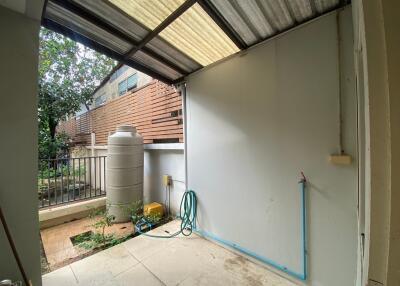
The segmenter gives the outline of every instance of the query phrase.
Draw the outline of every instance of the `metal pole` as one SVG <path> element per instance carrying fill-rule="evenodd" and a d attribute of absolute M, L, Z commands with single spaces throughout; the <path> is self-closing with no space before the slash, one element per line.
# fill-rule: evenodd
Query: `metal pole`
<path fill-rule="evenodd" d="M 63 190 L 64 186 L 63 179 L 63 159 L 60 159 L 60 163 L 61 163 L 60 167 L 61 171 L 61 201 L 63 204 L 63 196 L 64 192 Z"/>
<path fill-rule="evenodd" d="M 50 206 L 51 204 L 50 189 L 50 159 L 48 159 L 48 173 L 47 171 L 48 175 L 47 173 L 48 177 L 47 179 L 48 181 L 48 203 L 49 201 L 48 205 Z"/>
<path fill-rule="evenodd" d="M 341 75 L 342 77 L 341 68 L 341 34 L 340 28 L 341 30 L 340 23 L 340 14 L 338 11 L 336 14 L 336 21 L 337 27 L 336 25 L 337 35 L 337 55 L 338 61 L 337 59 L 338 65 L 338 87 L 339 85 L 338 94 L 338 120 L 339 138 L 338 142 L 339 146 L 339 154 L 344 154 L 343 142 L 342 125 L 342 120 L 343 122 L 342 115 L 342 80 Z"/>
<path fill-rule="evenodd" d="M 68 157 L 67 162 L 66 166 L 67 164 L 67 199 L 69 203 L 70 199 L 70 160 Z"/>
<path fill-rule="evenodd" d="M 99 155 L 98 159 L 99 163 L 99 192 L 100 190 L 99 194 L 101 195 L 102 191 L 101 188 L 102 184 L 102 180 L 101 175 L 102 174 L 101 169 L 101 158 Z"/>
<path fill-rule="evenodd" d="M 103 157 L 104 166 L 103 170 L 104 180 L 104 193 L 106 193 L 106 156 Z"/>
<path fill-rule="evenodd" d="M 57 205 L 57 176 L 57 162 L 55 158 L 53 161 L 52 159 L 52 163 L 54 172 L 54 192 L 55 204 Z"/>
<path fill-rule="evenodd" d="M 97 170 L 96 166 L 97 162 L 96 157 L 94 157 L 94 185 L 95 195 L 94 195 L 96 198 L 97 194 Z"/>
<path fill-rule="evenodd" d="M 183 83 L 180 87 L 182 98 L 183 121 L 184 144 L 184 158 L 185 178 L 185 189 L 187 190 L 189 189 L 188 172 L 188 158 L 187 154 L 188 146 L 187 141 L 188 137 L 187 132 L 187 108 L 186 87 L 186 83 Z"/>
<path fill-rule="evenodd" d="M 78 161 L 78 184 L 79 200 L 81 196 L 81 188 L 80 190 L 81 186 L 81 158 L 79 158 Z"/>
<path fill-rule="evenodd" d="M 92 159 L 93 158 L 89 157 L 89 196 L 92 197 L 92 176 L 91 171 L 92 173 Z"/>
<path fill-rule="evenodd" d="M 88 158 L 84 157 L 84 187 L 85 199 L 87 196 L 86 187 L 87 183 L 86 181 L 87 177 L 87 173 L 86 160 Z"/>
<path fill-rule="evenodd" d="M 76 183 L 75 172 L 76 174 L 75 169 L 75 158 L 72 158 L 73 162 L 73 201 L 75 201 L 75 191 Z"/>
<path fill-rule="evenodd" d="M 43 177 L 43 168 L 41 171 L 41 207 L 44 207 L 44 197 L 43 184 L 43 180 L 44 182 Z"/>

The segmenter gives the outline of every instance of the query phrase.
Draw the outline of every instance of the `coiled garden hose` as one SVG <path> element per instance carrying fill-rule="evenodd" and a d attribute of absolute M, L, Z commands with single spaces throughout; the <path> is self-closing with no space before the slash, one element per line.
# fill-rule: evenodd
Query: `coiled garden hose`
<path fill-rule="evenodd" d="M 188 190 L 184 192 L 180 205 L 180 213 L 179 218 L 181 219 L 181 223 L 180 230 L 172 234 L 163 236 L 164 235 L 155 235 L 149 234 L 142 232 L 142 226 L 146 225 L 151 228 L 151 223 L 144 218 L 143 218 L 136 223 L 135 228 L 138 233 L 151 237 L 158 238 L 172 238 L 182 233 L 185 236 L 190 236 L 195 228 L 196 227 L 197 207 L 197 198 L 195 192 L 192 190 Z"/>

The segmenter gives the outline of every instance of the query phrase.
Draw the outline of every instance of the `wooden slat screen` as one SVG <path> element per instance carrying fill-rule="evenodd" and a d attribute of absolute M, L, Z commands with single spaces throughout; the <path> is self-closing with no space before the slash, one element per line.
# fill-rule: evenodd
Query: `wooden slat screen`
<path fill-rule="evenodd" d="M 96 133 L 96 145 L 106 145 L 109 133 L 114 132 L 117 126 L 125 123 L 132 124 L 144 138 L 144 143 L 183 142 L 183 130 L 182 99 L 180 93 L 172 87 L 158 81 L 154 80 L 152 82 L 138 90 L 117 98 L 100 107 L 94 109 L 89 112 L 82 115 L 78 118 L 73 118 L 60 124 L 58 130 L 60 132 L 65 131 L 76 144 L 90 144 L 90 132 Z"/>

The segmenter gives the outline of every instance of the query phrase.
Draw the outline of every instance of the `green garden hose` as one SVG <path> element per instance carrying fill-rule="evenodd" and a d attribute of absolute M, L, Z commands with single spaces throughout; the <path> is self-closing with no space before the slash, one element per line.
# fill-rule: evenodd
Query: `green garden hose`
<path fill-rule="evenodd" d="M 143 218 L 136 223 L 135 228 L 138 233 L 151 237 L 158 238 L 172 238 L 182 233 L 185 236 L 190 236 L 195 228 L 196 227 L 197 207 L 197 198 L 195 192 L 191 190 L 186 190 L 183 195 L 180 206 L 180 213 L 179 218 L 181 219 L 181 223 L 180 230 L 172 234 L 164 236 L 160 235 L 155 235 L 149 234 L 142 232 L 142 226 L 147 225 L 151 227 L 151 223 L 147 221 Z"/>

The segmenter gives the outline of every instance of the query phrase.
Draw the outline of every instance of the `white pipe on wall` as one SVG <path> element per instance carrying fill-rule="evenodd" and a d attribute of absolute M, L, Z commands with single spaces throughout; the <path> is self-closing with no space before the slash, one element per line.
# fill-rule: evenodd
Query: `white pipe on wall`
<path fill-rule="evenodd" d="M 184 158 L 185 178 L 185 189 L 188 190 L 188 173 L 187 154 L 187 114 L 186 103 L 187 105 L 186 96 L 186 83 L 182 83 L 179 87 L 182 97 L 182 102 L 183 120 L 183 124 L 184 144 Z"/>

